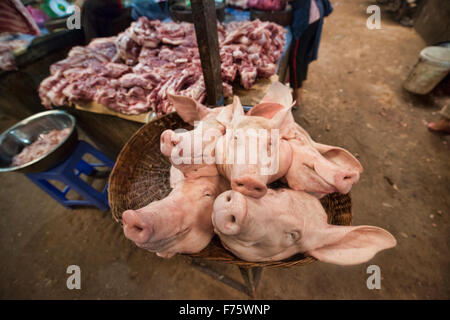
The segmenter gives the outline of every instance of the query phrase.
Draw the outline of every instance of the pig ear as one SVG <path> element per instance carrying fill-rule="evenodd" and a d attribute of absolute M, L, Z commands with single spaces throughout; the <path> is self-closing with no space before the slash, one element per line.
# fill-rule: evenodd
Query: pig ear
<path fill-rule="evenodd" d="M 225 126 L 228 126 L 231 122 L 232 116 L 233 114 L 232 105 L 227 105 L 229 106 L 225 106 L 219 113 L 216 118 L 216 120 L 220 123 Z"/>
<path fill-rule="evenodd" d="M 244 111 L 241 103 L 239 97 L 235 95 L 233 99 L 233 103 L 223 108 L 219 114 L 216 118 L 217 121 L 226 126 L 229 127 L 233 121 L 234 118 L 235 120 L 238 116 L 242 116 L 244 115 Z"/>
<path fill-rule="evenodd" d="M 173 166 L 171 166 L 170 171 L 170 187 L 173 188 L 181 181 L 183 181 L 185 178 L 183 173 L 178 169 Z"/>
<path fill-rule="evenodd" d="M 382 250 L 394 247 L 397 243 L 395 238 L 388 232 L 381 228 L 370 226 L 357 226 L 353 227 L 329 225 L 324 232 L 323 239 L 326 239 L 326 244 L 318 248 L 306 252 L 320 261 L 341 265 L 353 265 L 366 262 L 373 258 L 375 254 Z"/>
<path fill-rule="evenodd" d="M 354 157 L 351 153 L 344 149 L 339 147 L 331 146 L 318 143 L 314 143 L 315 148 L 322 154 L 325 158 L 341 167 L 349 169 L 357 170 L 359 173 L 363 173 L 363 168 L 359 161 Z"/>
<path fill-rule="evenodd" d="M 289 108 L 284 108 L 275 114 L 270 120 L 270 127 L 273 129 L 279 129 L 284 127 L 286 125 L 283 125 L 289 123 L 294 120 L 293 119 L 291 112 L 291 107 L 287 107 Z"/>
<path fill-rule="evenodd" d="M 284 106 L 278 103 L 266 102 L 265 103 L 261 103 L 256 105 L 250 109 L 247 113 L 248 116 L 258 116 L 263 117 L 269 119 L 273 118 L 275 114 L 282 110 Z"/>
<path fill-rule="evenodd" d="M 168 97 L 174 106 L 177 113 L 184 121 L 192 125 L 194 124 L 194 121 L 200 120 L 206 116 L 210 111 L 208 108 L 202 105 L 195 100 L 189 97 L 177 95 L 168 94 Z"/>
<path fill-rule="evenodd" d="M 293 100 L 290 88 L 284 85 L 278 81 L 275 82 L 274 81 L 266 94 L 263 98 L 260 103 L 271 102 L 280 104 L 287 108 L 292 106 L 293 104 Z"/>
<path fill-rule="evenodd" d="M 234 96 L 232 107 L 233 107 L 233 111 L 232 122 L 234 121 L 238 118 L 245 115 L 244 110 L 242 105 L 238 96 Z"/>

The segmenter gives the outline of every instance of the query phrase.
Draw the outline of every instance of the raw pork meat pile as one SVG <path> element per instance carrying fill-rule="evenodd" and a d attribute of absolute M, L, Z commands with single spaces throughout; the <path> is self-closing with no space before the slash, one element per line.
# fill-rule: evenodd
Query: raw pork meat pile
<path fill-rule="evenodd" d="M 20 166 L 30 162 L 48 153 L 57 147 L 70 133 L 70 127 L 62 130 L 53 130 L 45 134 L 39 136 L 37 140 L 31 144 L 23 148 L 23 150 L 18 154 L 14 156 L 10 167 Z"/>
<path fill-rule="evenodd" d="M 152 110 L 161 115 L 173 111 L 173 106 L 167 97 L 168 93 L 190 97 L 201 102 L 205 99 L 205 87 L 193 23 L 163 23 L 158 20 L 150 21 L 143 16 L 122 33 L 115 37 L 94 39 L 87 47 L 74 47 L 66 59 L 52 65 L 50 69 L 51 75 L 42 82 L 39 89 L 42 104 L 46 107 L 65 105 L 69 102 L 83 102 L 95 101 L 113 110 L 126 114 L 137 114 Z M 218 25 L 220 51 L 224 96 L 232 95 L 232 83 L 239 80 L 243 87 L 248 88 L 260 77 L 269 77 L 276 72 L 276 65 L 283 52 L 285 31 L 282 27 L 273 23 L 257 21 L 232 22 L 226 25 Z"/>
<path fill-rule="evenodd" d="M 386 230 L 372 226 L 336 226 L 327 223 L 327 216 L 319 200 L 324 195 L 336 192 L 346 194 L 359 179 L 362 168 L 358 160 L 344 149 L 315 142 L 304 129 L 295 122 L 290 110 L 293 104 L 289 88 L 275 82 L 263 100 L 245 115 L 238 97 L 234 98 L 233 104 L 221 108 L 209 109 L 192 99 L 184 96 L 169 96 L 177 112 L 184 121 L 192 124 L 196 121 L 201 121 L 193 130 L 176 133 L 169 129 L 161 134 L 161 151 L 172 163 L 170 181 L 173 190 L 165 199 L 153 202 L 138 210 L 126 210 L 122 216 L 125 236 L 140 247 L 167 258 L 179 253 L 197 253 L 207 246 L 214 234 L 218 235 L 224 247 L 241 259 L 248 261 L 279 261 L 301 253 L 329 263 L 348 265 L 363 263 L 369 260 L 378 252 L 396 245 L 396 239 Z M 242 162 L 232 161 L 239 152 L 259 149 L 256 162 L 246 161 Z M 276 180 L 284 183 L 285 188 L 273 189 L 267 186 Z M 259 129 L 267 131 L 271 138 L 264 145 L 263 134 L 254 134 Z M 270 162 L 265 162 L 262 156 L 266 147 L 272 157 Z M 273 164 L 276 158 L 278 164 L 269 171 L 261 170 Z M 192 150 L 192 144 L 201 146 L 200 150 Z"/>
<path fill-rule="evenodd" d="M 29 43 L 29 41 L 18 39 L 14 40 L 10 40 L 0 41 L 0 70 L 12 70 L 16 69 L 15 57 L 14 56 L 14 51 L 21 48 L 25 48 Z"/>

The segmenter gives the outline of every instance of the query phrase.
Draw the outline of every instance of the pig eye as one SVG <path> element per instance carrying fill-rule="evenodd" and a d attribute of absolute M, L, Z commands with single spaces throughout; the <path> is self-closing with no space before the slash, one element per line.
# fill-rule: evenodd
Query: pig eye
<path fill-rule="evenodd" d="M 207 193 L 206 191 L 205 196 L 210 197 L 212 197 L 212 193 L 208 192 Z"/>
<path fill-rule="evenodd" d="M 290 240 L 295 241 L 299 239 L 300 237 L 300 232 L 297 230 L 293 230 L 289 232 L 288 231 L 287 235 Z"/>

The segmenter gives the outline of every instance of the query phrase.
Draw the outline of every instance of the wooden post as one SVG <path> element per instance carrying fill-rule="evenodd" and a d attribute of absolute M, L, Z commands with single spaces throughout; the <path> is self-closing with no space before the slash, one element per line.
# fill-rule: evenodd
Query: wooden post
<path fill-rule="evenodd" d="M 217 106 L 223 101 L 223 92 L 221 74 L 221 66 L 219 50 L 216 12 L 215 9 L 215 0 L 191 0 L 192 14 L 195 27 L 196 35 L 200 56 L 206 89 L 208 105 Z"/>

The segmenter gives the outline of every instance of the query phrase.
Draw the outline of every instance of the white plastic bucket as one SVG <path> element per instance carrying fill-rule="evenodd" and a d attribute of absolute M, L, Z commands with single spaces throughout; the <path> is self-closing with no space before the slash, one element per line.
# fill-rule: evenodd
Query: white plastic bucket
<path fill-rule="evenodd" d="M 413 93 L 420 94 L 426 94 L 432 91 L 433 88 L 447 75 L 450 70 L 450 47 L 431 46 L 423 49 L 420 53 L 419 60 L 409 75 L 403 86 L 407 90 Z"/>

